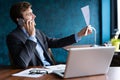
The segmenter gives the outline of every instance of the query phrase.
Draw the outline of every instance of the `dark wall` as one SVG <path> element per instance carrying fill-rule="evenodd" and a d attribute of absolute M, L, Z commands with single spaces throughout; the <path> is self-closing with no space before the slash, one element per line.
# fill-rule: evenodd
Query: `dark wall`
<path fill-rule="evenodd" d="M 61 38 L 69 35 L 72 34 L 76 33 L 85 26 L 86 26 L 85 21 L 83 17 L 83 15 L 81 11 L 81 7 L 88 5 L 89 5 L 90 9 L 90 16 L 91 14 L 90 20 L 90 24 L 97 29 L 97 44 L 101 43 L 100 42 L 100 31 L 99 27 L 100 21 L 99 23 L 99 18 L 100 12 L 99 14 L 100 9 L 99 4 L 99 0 L 26 0 L 28 1 L 32 4 L 32 8 L 34 13 L 37 17 L 36 18 L 36 27 L 42 31 L 47 35 L 50 37 Z M 21 1 L 19 0 L 0 0 L 0 37 L 0 64 L 7 65 L 9 64 L 8 49 L 7 51 L 6 40 L 6 36 L 12 29 L 16 27 L 16 26 L 11 20 L 9 16 L 9 10 L 11 5 L 16 2 Z M 55 58 L 58 62 L 65 62 L 67 57 L 66 51 L 61 48 L 57 49 L 53 49 L 53 51 Z M 94 42 L 94 33 L 86 37 L 83 37 L 81 41 L 76 44 L 93 44 Z"/>

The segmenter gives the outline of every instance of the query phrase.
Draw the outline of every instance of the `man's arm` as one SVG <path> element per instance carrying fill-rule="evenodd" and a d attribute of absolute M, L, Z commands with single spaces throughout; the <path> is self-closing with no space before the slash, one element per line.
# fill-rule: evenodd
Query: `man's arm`
<path fill-rule="evenodd" d="M 11 57 L 13 66 L 20 68 L 24 68 L 28 67 L 30 61 L 32 56 L 33 56 L 33 53 L 35 49 L 36 43 L 30 40 L 26 40 L 25 44 L 14 36 L 10 35 L 8 36 L 7 37 L 7 44 L 9 51 L 9 53 Z"/>
<path fill-rule="evenodd" d="M 53 48 L 58 48 L 67 46 L 77 42 L 84 36 L 88 35 L 92 33 L 92 30 L 90 26 L 88 26 L 84 28 L 77 33 L 78 34 L 73 34 L 69 36 L 62 38 L 50 38 L 43 34 L 42 32 L 40 33 L 43 37 L 44 41 L 47 41 L 48 47 Z"/>

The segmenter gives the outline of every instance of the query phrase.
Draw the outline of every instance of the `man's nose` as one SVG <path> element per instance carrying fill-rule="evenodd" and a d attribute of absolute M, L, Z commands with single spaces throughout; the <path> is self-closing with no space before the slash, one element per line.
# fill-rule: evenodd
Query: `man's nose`
<path fill-rule="evenodd" d="M 34 14 L 32 14 L 33 19 L 37 18 L 36 17 L 36 15 Z"/>

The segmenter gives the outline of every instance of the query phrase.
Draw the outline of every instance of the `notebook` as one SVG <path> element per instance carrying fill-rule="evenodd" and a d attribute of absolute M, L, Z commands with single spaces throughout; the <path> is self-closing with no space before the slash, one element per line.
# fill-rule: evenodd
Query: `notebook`
<path fill-rule="evenodd" d="M 69 52 L 66 65 L 65 68 L 64 70 L 64 68 L 60 71 L 61 70 L 57 71 L 58 70 L 52 72 L 64 78 L 69 78 L 78 77 L 89 76 L 93 75 L 106 74 L 108 72 L 111 61 L 114 54 L 114 47 L 112 46 L 106 47 L 100 46 L 98 47 L 94 47 L 78 48 L 71 48 L 70 47 Z"/>

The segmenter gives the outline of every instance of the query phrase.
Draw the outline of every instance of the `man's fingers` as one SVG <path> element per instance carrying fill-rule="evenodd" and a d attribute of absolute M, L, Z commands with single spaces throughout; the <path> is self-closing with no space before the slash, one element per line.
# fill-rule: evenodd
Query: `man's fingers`
<path fill-rule="evenodd" d="M 87 28 L 86 26 L 85 35 L 84 33 L 85 36 L 91 33 L 92 33 L 92 29 L 90 24 Z"/>
<path fill-rule="evenodd" d="M 85 34 L 84 35 L 86 36 L 88 32 L 88 28 L 86 26 Z"/>

